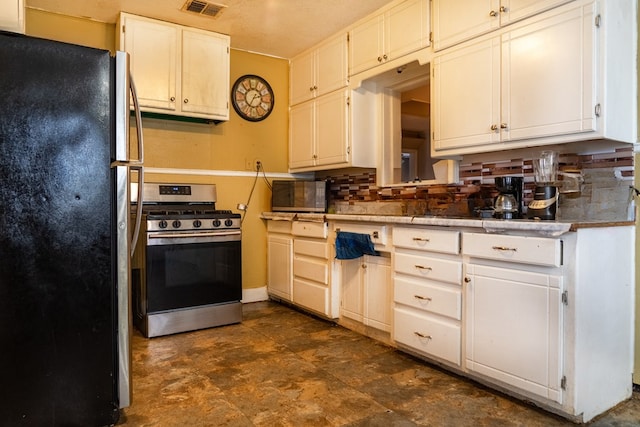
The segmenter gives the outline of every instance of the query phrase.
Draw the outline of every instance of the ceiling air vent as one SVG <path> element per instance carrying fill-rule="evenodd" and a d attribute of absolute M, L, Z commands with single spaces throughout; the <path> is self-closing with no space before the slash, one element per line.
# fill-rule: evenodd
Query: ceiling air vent
<path fill-rule="evenodd" d="M 181 9 L 184 11 L 195 13 L 212 17 L 216 17 L 223 9 L 227 7 L 226 5 L 221 5 L 199 0 L 188 0 Z"/>

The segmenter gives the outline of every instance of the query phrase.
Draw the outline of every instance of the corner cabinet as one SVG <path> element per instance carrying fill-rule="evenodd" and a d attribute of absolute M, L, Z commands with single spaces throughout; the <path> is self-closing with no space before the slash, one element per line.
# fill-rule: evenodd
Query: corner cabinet
<path fill-rule="evenodd" d="M 24 0 L 8 0 L 0 3 L 0 30 L 1 30 L 25 34 L 25 4 Z"/>
<path fill-rule="evenodd" d="M 229 120 L 229 36 L 182 26 L 128 14 L 121 13 L 119 25 L 119 49 L 130 53 L 131 72 L 135 82 L 142 111 L 154 113 L 198 118 L 216 121 Z"/>
<path fill-rule="evenodd" d="M 346 33 L 334 37 L 324 42 L 311 50 L 297 56 L 290 61 L 290 105 L 295 105 L 326 94 L 339 89 L 346 87 L 348 83 L 348 68 L 347 37 Z"/>
<path fill-rule="evenodd" d="M 483 36 L 437 54 L 433 59 L 432 110 L 432 156 L 468 154 L 525 147 L 533 143 L 540 145 L 603 138 L 635 143 L 637 126 L 632 115 L 636 105 L 632 90 L 621 90 L 627 86 L 614 83 L 622 81 L 635 85 L 631 28 L 635 25 L 628 16 L 631 2 L 605 3 L 584 0 L 569 3 L 507 27 L 493 35 Z M 614 66 L 618 77 L 605 79 Z"/>
<path fill-rule="evenodd" d="M 349 76 L 354 75 L 389 61 L 393 60 L 420 49 L 429 46 L 430 11 L 429 2 L 425 0 L 407 0 L 400 3 L 383 13 L 377 15 L 355 26 L 349 33 L 350 49 L 350 63 Z"/>
<path fill-rule="evenodd" d="M 278 299 L 290 302 L 292 301 L 293 277 L 293 238 L 291 234 L 291 221 L 268 221 L 267 226 L 267 249 L 268 263 L 267 290 L 269 295 Z"/>

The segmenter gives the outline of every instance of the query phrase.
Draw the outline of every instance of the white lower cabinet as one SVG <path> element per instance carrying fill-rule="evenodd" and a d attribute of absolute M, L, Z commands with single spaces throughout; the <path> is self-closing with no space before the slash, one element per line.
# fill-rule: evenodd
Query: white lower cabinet
<path fill-rule="evenodd" d="M 291 221 L 269 221 L 267 225 L 268 235 L 267 239 L 268 249 L 268 278 L 267 289 L 269 294 L 283 300 L 292 301 L 293 269 L 293 238 L 291 235 Z"/>
<path fill-rule="evenodd" d="M 324 222 L 316 222 L 294 221 L 292 225 L 293 245 L 293 282 L 292 299 L 293 303 L 328 318 L 338 318 L 339 312 L 338 304 L 339 298 L 338 292 L 334 289 L 331 274 L 331 248 L 328 239 L 328 224 Z"/>
<path fill-rule="evenodd" d="M 464 370 L 469 376 L 535 402 L 545 408 L 580 422 L 586 422 L 631 396 L 633 363 L 634 226 L 620 227 L 582 228 L 553 237 L 465 232 L 462 236 L 462 252 L 465 262 L 463 327 L 465 332 Z"/>
<path fill-rule="evenodd" d="M 341 260 L 341 285 L 342 289 L 341 308 L 341 316 L 347 317 L 382 331 L 389 332 L 391 327 L 391 295 L 392 291 L 391 272 L 391 265 L 389 256 L 376 256 L 364 255 L 363 257 L 351 260 Z"/>
<path fill-rule="evenodd" d="M 393 338 L 398 345 L 455 366 L 461 366 L 462 331 L 461 327 L 462 295 L 461 283 L 462 277 L 462 261 L 459 255 L 460 241 L 460 233 L 456 231 L 407 227 L 395 227 L 393 231 L 394 257 L 394 319 Z"/>
<path fill-rule="evenodd" d="M 562 276 L 534 273 L 518 269 L 469 264 L 466 268 L 467 287 L 465 295 L 466 301 L 466 365 L 467 369 L 490 377 L 551 400 L 562 403 L 561 378 L 562 374 Z"/>

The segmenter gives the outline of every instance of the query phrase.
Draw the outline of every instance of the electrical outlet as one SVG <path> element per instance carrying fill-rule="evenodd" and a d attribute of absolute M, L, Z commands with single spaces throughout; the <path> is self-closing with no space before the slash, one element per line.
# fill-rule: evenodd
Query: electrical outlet
<path fill-rule="evenodd" d="M 256 167 L 256 163 L 255 160 L 251 159 L 245 158 L 245 170 L 250 171 L 254 171 L 256 170 L 255 165 Z"/>

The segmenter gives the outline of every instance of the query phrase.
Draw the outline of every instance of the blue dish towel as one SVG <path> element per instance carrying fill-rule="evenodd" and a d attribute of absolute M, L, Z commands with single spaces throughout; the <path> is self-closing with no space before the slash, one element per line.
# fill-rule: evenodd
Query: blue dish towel
<path fill-rule="evenodd" d="M 369 255 L 379 255 L 375 250 L 369 234 L 364 234 L 348 232 L 339 232 L 337 234 L 335 243 L 336 249 L 336 259 L 353 259 L 358 258 L 366 254 Z"/>

